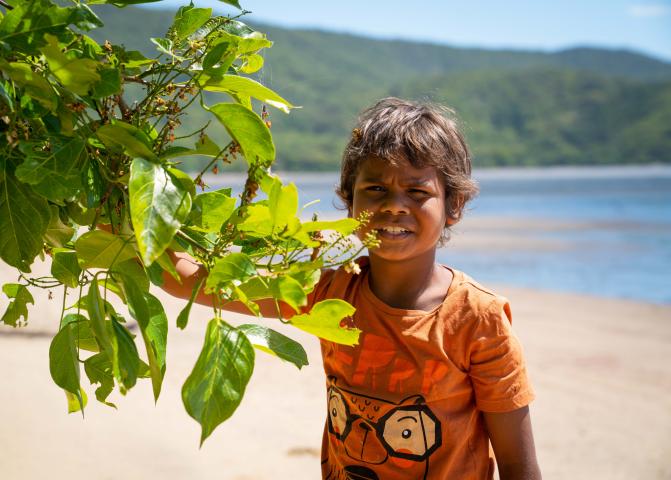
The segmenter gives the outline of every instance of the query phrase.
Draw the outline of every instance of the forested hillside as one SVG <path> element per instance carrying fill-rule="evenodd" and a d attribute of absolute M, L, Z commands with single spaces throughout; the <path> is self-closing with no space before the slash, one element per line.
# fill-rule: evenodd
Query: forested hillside
<path fill-rule="evenodd" d="M 359 111 L 376 99 L 390 95 L 441 102 L 453 108 L 462 121 L 477 165 L 537 165 L 671 162 L 671 64 L 633 52 L 586 48 L 575 48 L 554 53 L 456 48 L 413 42 L 376 40 L 350 35 L 308 30 L 292 30 L 257 24 L 276 44 L 265 56 L 265 66 L 260 74 L 262 81 L 302 108 L 286 116 L 274 112 L 272 120 L 278 151 L 277 169 L 297 170 L 333 170 L 338 168 L 340 154 Z M 150 53 L 154 47 L 142 40 L 148 36 L 162 36 L 172 17 L 172 11 L 129 9 L 97 8 L 107 26 L 95 38 L 104 37 Z M 201 123 L 201 119 L 192 118 L 185 121 L 184 130 Z"/>

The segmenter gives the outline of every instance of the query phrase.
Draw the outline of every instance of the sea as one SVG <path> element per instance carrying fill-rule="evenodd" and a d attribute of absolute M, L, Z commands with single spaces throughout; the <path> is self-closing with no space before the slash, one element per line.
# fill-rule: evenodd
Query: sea
<path fill-rule="evenodd" d="M 464 216 L 464 228 L 455 227 L 455 248 L 449 243 L 438 251 L 438 261 L 464 271 L 484 284 L 516 286 L 644 301 L 660 304 L 671 304 L 671 166 L 651 165 L 647 166 L 527 168 L 475 170 L 474 175 L 480 186 L 480 194 L 469 204 Z M 299 190 L 301 205 L 309 204 L 302 213 L 305 218 L 317 212 L 322 219 L 346 215 L 334 192 L 339 173 L 278 173 L 285 183 L 295 182 Z M 210 178 L 210 188 L 241 185 L 240 176 Z M 469 235 L 473 235 L 473 244 L 469 245 Z"/>

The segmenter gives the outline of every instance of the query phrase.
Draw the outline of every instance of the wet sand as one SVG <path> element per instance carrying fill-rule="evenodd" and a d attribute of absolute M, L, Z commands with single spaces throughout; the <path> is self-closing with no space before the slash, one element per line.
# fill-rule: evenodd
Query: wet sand
<path fill-rule="evenodd" d="M 27 328 L 18 329 L 0 325 L 0 369 L 3 381 L 0 387 L 0 479 L 185 479 L 319 479 L 319 452 L 325 409 L 322 372 L 317 340 L 271 320 L 265 321 L 304 343 L 312 364 L 300 370 L 258 351 L 257 364 L 241 407 L 198 449 L 199 425 L 184 412 L 179 391 L 201 348 L 204 330 L 212 311 L 195 306 L 187 329 L 181 332 L 173 324 L 182 302 L 159 292 L 170 318 L 167 373 L 159 402 L 154 406 L 149 381 L 142 381 L 125 398 L 115 393 L 110 398 L 118 407 L 117 411 L 95 401 L 92 388 L 83 380 L 90 399 L 84 420 L 80 414 L 67 414 L 64 394 L 51 380 L 48 367 L 48 344 L 58 323 L 61 297 L 55 290 L 53 301 L 43 292 L 36 293 Z M 523 342 L 537 399 L 531 406 L 538 454 L 545 479 L 671 479 L 671 333 L 671 307 L 509 287 L 492 286 L 512 301 L 515 330 Z M 2 264 L 0 271 L 1 283 L 15 279 L 15 273 Z M 245 322 L 245 317 L 230 315 L 231 323 Z M 0 309 L 5 310 L 6 298 L 2 295 Z"/>

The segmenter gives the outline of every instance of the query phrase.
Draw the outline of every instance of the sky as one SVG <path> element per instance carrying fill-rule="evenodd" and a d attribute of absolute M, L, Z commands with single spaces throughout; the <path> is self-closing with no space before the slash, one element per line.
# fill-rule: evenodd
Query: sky
<path fill-rule="evenodd" d="M 241 6 L 253 12 L 247 18 L 261 22 L 290 27 L 310 27 L 382 38 L 398 38 L 467 47 L 530 49 L 552 51 L 575 46 L 592 46 L 635 50 L 666 61 L 671 61 L 671 0 L 612 0 L 608 1 L 572 0 L 417 0 L 413 2 L 393 0 L 342 0 L 327 2 L 315 0 L 240 0 Z M 236 9 L 216 0 L 192 0 L 197 7 L 212 7 L 223 13 L 234 13 Z M 189 0 L 164 0 L 152 5 L 156 8 L 174 8 L 187 4 Z"/>

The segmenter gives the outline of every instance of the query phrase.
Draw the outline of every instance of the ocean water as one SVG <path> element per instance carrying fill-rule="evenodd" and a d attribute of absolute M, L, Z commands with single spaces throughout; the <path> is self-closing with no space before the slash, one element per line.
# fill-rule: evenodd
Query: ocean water
<path fill-rule="evenodd" d="M 480 185 L 480 195 L 467 207 L 463 230 L 456 226 L 454 246 L 449 245 L 439 250 L 439 261 L 464 271 L 485 284 L 503 284 L 671 304 L 671 167 L 665 166 L 608 167 L 484 170 L 474 174 Z M 305 209 L 306 216 L 316 211 L 323 217 L 345 215 L 333 191 L 338 179 L 337 173 L 279 174 L 285 182 L 294 181 L 299 188 L 301 205 L 321 200 Z M 469 238 L 476 240 L 470 246 Z"/>

